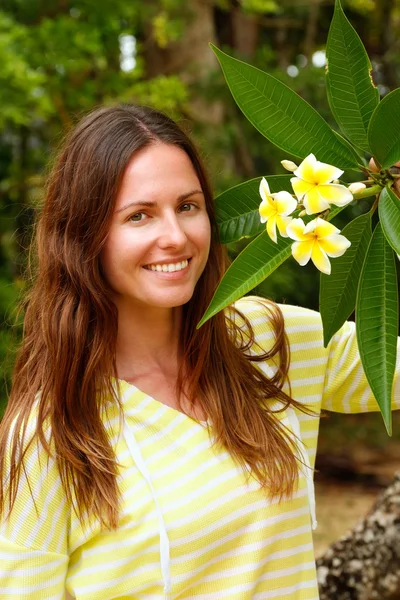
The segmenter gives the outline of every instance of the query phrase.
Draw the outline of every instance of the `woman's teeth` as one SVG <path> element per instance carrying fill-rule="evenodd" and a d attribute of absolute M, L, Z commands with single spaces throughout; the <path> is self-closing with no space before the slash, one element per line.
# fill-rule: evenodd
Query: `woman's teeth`
<path fill-rule="evenodd" d="M 181 262 L 165 264 L 156 264 L 146 265 L 145 269 L 146 268 L 150 269 L 154 271 L 163 272 L 172 272 L 179 271 L 185 268 L 188 264 L 188 260 L 187 259 Z"/>

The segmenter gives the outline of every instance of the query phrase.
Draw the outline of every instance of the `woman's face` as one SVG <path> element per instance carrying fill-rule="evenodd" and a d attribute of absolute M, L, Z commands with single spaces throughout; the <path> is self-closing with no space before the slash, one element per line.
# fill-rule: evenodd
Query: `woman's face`
<path fill-rule="evenodd" d="M 155 307 L 170 308 L 180 306 L 189 301 L 207 262 L 210 244 L 210 224 L 200 183 L 191 161 L 186 153 L 176 146 L 159 143 L 146 147 L 135 154 L 126 169 L 117 199 L 110 229 L 101 258 L 104 274 L 114 292 L 117 306 L 125 304 L 134 308 Z"/>

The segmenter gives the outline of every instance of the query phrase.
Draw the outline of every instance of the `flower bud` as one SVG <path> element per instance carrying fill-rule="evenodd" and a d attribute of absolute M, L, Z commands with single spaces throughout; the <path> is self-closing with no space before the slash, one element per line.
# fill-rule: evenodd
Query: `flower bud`
<path fill-rule="evenodd" d="M 348 186 L 349 191 L 353 194 L 360 192 L 366 188 L 366 186 L 364 183 L 360 182 L 354 182 Z"/>
<path fill-rule="evenodd" d="M 281 163 L 284 168 L 289 171 L 293 172 L 298 168 L 296 164 L 294 162 L 287 160 L 282 160 Z"/>
<path fill-rule="evenodd" d="M 302 210 L 299 214 L 299 215 L 297 216 L 302 217 L 306 215 L 306 210 Z"/>

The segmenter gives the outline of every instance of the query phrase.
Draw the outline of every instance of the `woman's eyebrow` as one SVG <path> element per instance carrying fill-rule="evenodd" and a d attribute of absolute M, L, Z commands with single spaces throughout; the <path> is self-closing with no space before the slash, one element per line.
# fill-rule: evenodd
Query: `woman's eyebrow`
<path fill-rule="evenodd" d="M 127 209 L 127 208 L 131 208 L 136 206 L 145 207 L 153 207 L 157 206 L 157 202 L 151 201 L 134 201 L 136 202 L 131 202 L 125 205 L 116 211 L 114 212 L 119 213 Z M 200 188 L 186 193 L 182 194 L 177 198 L 177 202 L 180 202 L 196 194 L 203 194 L 203 192 Z"/>

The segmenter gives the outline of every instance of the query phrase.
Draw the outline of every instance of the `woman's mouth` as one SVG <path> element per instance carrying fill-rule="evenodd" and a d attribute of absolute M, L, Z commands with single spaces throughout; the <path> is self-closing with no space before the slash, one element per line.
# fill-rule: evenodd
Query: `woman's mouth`
<path fill-rule="evenodd" d="M 166 263 L 157 263 L 145 265 L 144 268 L 150 270 L 158 272 L 171 273 L 183 270 L 187 268 L 191 258 L 181 261 Z"/>

